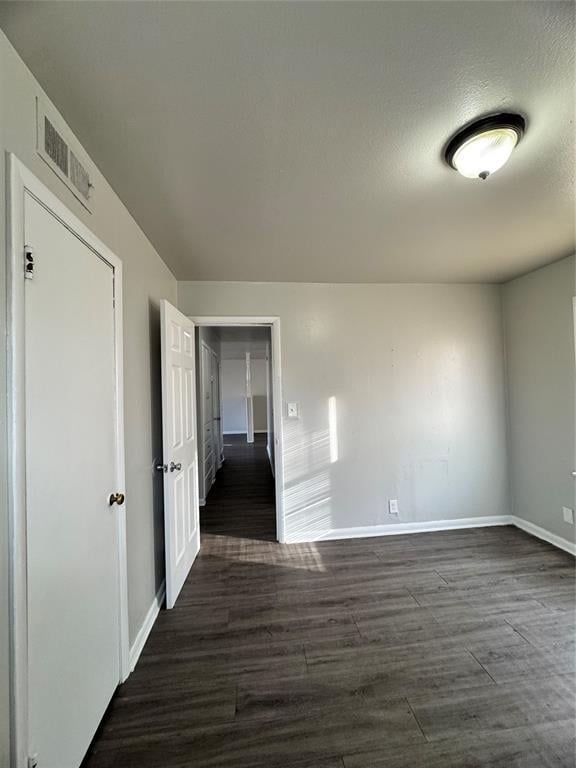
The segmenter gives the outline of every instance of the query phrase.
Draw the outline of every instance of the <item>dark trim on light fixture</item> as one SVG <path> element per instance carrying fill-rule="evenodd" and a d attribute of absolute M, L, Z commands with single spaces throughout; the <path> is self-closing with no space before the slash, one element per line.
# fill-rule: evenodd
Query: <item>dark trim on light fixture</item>
<path fill-rule="evenodd" d="M 510 128 L 514 130 L 518 136 L 517 145 L 521 141 L 526 129 L 526 121 L 524 117 L 515 113 L 500 113 L 498 114 L 492 114 L 475 120 L 464 127 L 451 137 L 446 146 L 444 152 L 444 157 L 449 166 L 455 170 L 457 170 L 453 163 L 453 159 L 456 152 L 462 144 L 472 137 L 493 129 L 500 128 Z"/>

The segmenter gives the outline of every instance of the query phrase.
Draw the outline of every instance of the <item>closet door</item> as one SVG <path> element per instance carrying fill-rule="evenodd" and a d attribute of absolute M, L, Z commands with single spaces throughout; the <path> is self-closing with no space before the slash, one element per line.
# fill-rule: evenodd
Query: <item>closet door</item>
<path fill-rule="evenodd" d="M 37 755 L 42 768 L 78 768 L 120 679 L 119 557 L 117 516 L 121 511 L 117 503 L 110 504 L 109 497 L 122 489 L 116 488 L 117 443 L 116 438 L 116 392 L 115 347 L 114 268 L 33 197 L 26 192 L 24 206 L 26 242 L 35 248 L 36 258 L 33 279 L 25 281 L 26 500 L 27 557 L 29 755 Z"/>

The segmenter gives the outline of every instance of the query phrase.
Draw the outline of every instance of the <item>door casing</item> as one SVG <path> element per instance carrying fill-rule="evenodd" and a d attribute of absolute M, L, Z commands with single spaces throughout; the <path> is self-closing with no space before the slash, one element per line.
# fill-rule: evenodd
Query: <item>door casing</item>
<path fill-rule="evenodd" d="M 115 480 L 117 489 L 125 489 L 123 386 L 122 269 L 122 262 L 43 184 L 12 153 L 7 153 L 8 246 L 7 256 L 8 334 L 8 419 L 9 461 L 8 484 L 10 598 L 10 724 L 12 765 L 16 768 L 26 768 L 28 759 L 28 685 L 26 507 L 25 498 L 26 449 L 25 440 L 25 369 L 24 346 L 25 320 L 24 308 L 24 191 L 31 195 L 100 258 L 109 264 L 114 273 L 115 379 L 116 404 L 115 411 Z M 129 648 L 126 533 L 126 506 L 119 507 L 116 517 L 119 573 L 119 634 L 120 684 L 130 673 Z"/>

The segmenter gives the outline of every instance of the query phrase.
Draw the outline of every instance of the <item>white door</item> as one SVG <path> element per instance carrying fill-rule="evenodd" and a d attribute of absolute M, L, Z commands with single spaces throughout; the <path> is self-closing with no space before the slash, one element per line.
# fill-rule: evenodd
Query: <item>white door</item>
<path fill-rule="evenodd" d="M 114 270 L 26 191 L 24 201 L 25 241 L 36 249 L 34 278 L 25 281 L 26 501 L 28 636 L 28 738 L 30 755 L 37 754 L 41 768 L 78 768 L 118 683 L 120 675 L 118 505 L 109 505 L 109 494 L 123 489 L 115 488 L 117 452 L 115 396 Z"/>
<path fill-rule="evenodd" d="M 163 448 L 166 575 L 166 598 L 167 608 L 173 607 L 199 550 L 200 546 L 195 399 L 195 347 L 193 322 L 166 301 L 161 301 L 162 390 L 163 416 Z"/>

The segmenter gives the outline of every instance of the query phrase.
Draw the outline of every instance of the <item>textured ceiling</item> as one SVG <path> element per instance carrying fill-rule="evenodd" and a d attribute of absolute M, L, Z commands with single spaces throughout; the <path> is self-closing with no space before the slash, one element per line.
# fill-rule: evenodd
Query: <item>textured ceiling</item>
<path fill-rule="evenodd" d="M 414 281 L 500 281 L 574 252 L 574 4 L 555 2 L 233 2 L 23 2 L 1 3 L 1 26 L 178 279 L 351 282 Z M 441 149 L 452 132 L 475 116 L 497 110 L 522 111 L 528 118 L 528 133 L 506 167 L 486 182 L 465 180 L 442 164 Z"/>

